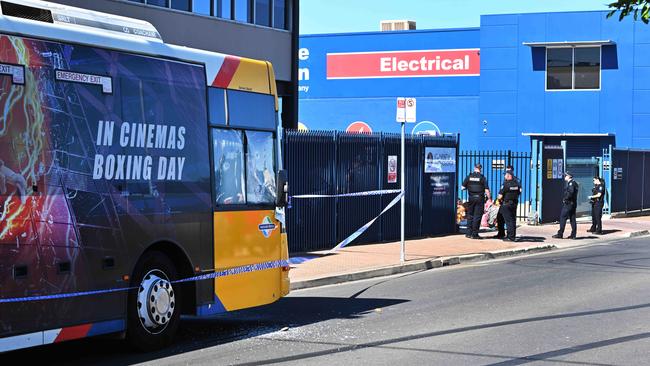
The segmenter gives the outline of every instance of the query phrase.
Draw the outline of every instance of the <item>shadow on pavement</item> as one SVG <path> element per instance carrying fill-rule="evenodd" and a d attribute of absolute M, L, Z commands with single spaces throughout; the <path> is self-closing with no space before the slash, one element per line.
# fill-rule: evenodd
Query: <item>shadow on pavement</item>
<path fill-rule="evenodd" d="M 130 365 L 135 363 L 148 362 L 197 350 L 255 337 L 280 331 L 285 327 L 298 327 L 334 319 L 350 319 L 359 318 L 380 308 L 385 308 L 406 302 L 409 300 L 393 299 L 314 297 L 287 297 L 273 304 L 263 307 L 225 314 L 211 319 L 183 318 L 174 344 L 168 348 L 160 351 L 148 353 L 140 353 L 133 350 L 124 342 L 115 339 L 101 338 L 92 338 L 11 352 L 0 356 L 0 365 L 38 363 L 46 359 L 48 365 L 84 365 L 88 364 L 113 365 Z"/>
<path fill-rule="evenodd" d="M 545 237 L 533 236 L 521 236 L 517 238 L 517 242 L 531 242 L 536 243 L 545 242 L 546 240 L 546 238 Z"/>

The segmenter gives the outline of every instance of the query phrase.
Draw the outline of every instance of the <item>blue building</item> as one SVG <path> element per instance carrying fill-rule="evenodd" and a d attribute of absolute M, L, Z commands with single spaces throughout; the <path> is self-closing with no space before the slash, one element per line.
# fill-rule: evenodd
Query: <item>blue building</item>
<path fill-rule="evenodd" d="M 299 56 L 299 121 L 303 129 L 399 132 L 399 124 L 395 122 L 396 96 L 417 97 L 417 123 L 407 126 L 409 132 L 460 133 L 462 149 L 531 151 L 531 139 L 565 147 L 568 157 L 601 156 L 601 148 L 610 145 L 633 148 L 650 148 L 650 26 L 629 19 L 619 22 L 616 18 L 606 19 L 606 12 L 584 12 L 482 15 L 480 28 L 314 35 L 301 36 Z"/>

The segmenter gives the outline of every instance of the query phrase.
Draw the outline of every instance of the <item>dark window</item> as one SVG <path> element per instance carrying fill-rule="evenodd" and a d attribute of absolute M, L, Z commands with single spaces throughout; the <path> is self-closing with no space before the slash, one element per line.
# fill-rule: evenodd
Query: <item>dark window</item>
<path fill-rule="evenodd" d="M 269 132 L 262 132 L 246 131 L 247 147 L 247 172 L 246 176 L 247 180 L 247 202 L 250 204 L 274 204 L 276 197 L 276 189 L 274 163 L 274 144 L 273 133 Z"/>
<path fill-rule="evenodd" d="M 575 89 L 600 89 L 600 63 L 601 55 L 599 47 L 586 47 L 584 48 L 575 48 L 575 59 L 574 63 L 575 81 Z"/>
<path fill-rule="evenodd" d="M 280 29 L 286 29 L 286 0 L 274 0 L 274 9 L 273 16 L 274 20 L 273 23 L 273 27 Z"/>
<path fill-rule="evenodd" d="M 192 3 L 192 11 L 195 13 L 205 15 L 211 15 L 211 0 L 193 0 Z"/>
<path fill-rule="evenodd" d="M 169 7 L 169 3 L 168 0 L 147 0 L 147 4 L 152 5 L 164 7 Z"/>
<path fill-rule="evenodd" d="M 255 24 L 268 27 L 271 26 L 271 0 L 255 0 Z"/>
<path fill-rule="evenodd" d="M 215 0 L 215 10 L 214 14 L 218 17 L 226 19 L 232 19 L 232 13 L 231 0 Z"/>
<path fill-rule="evenodd" d="M 132 2 L 143 3 L 146 1 L 144 0 L 128 0 Z"/>
<path fill-rule="evenodd" d="M 245 22 L 250 22 L 250 7 L 249 0 L 234 0 L 234 20 Z"/>
<path fill-rule="evenodd" d="M 573 52 L 573 48 L 547 48 L 547 90 L 553 90 L 572 89 L 572 72 Z"/>
<path fill-rule="evenodd" d="M 190 0 L 171 0 L 171 8 L 178 10 L 186 11 L 190 11 Z"/>
<path fill-rule="evenodd" d="M 218 125 L 226 125 L 225 104 L 225 92 L 223 89 L 213 88 L 208 88 L 209 114 L 209 120 L 211 124 Z"/>
<path fill-rule="evenodd" d="M 273 131 L 275 130 L 275 114 L 274 97 L 271 95 L 256 93 L 228 90 L 228 101 L 229 125 L 237 127 L 248 128 L 267 129 Z"/>
<path fill-rule="evenodd" d="M 214 172 L 215 176 L 216 205 L 233 205 L 246 203 L 245 186 L 244 146 L 242 132 L 233 130 L 213 129 Z"/>
<path fill-rule="evenodd" d="M 601 67 L 600 63 L 601 55 L 601 47 L 574 47 L 572 48 L 547 48 L 547 90 L 591 90 L 600 88 L 600 75 Z"/>

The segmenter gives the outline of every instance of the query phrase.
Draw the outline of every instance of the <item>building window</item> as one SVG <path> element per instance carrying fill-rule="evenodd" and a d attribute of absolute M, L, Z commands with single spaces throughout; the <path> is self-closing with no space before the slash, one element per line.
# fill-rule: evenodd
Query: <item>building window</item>
<path fill-rule="evenodd" d="M 169 5 L 168 0 L 148 0 L 145 2 L 149 5 L 151 5 L 163 7 L 168 7 Z"/>
<path fill-rule="evenodd" d="M 274 0 L 273 21 L 273 27 L 280 29 L 286 29 L 286 0 Z"/>
<path fill-rule="evenodd" d="M 214 3 L 215 9 L 214 13 L 217 17 L 227 19 L 232 19 L 232 5 L 231 0 L 215 0 Z"/>
<path fill-rule="evenodd" d="M 171 0 L 171 8 L 173 9 L 185 11 L 190 11 L 190 0 Z"/>
<path fill-rule="evenodd" d="M 601 54 L 601 48 L 599 47 L 575 48 L 574 53 L 575 54 L 574 69 L 575 89 L 600 89 Z"/>
<path fill-rule="evenodd" d="M 271 0 L 255 0 L 255 24 L 270 27 L 271 25 Z"/>
<path fill-rule="evenodd" d="M 249 0 L 234 0 L 234 20 L 242 22 L 250 22 L 250 5 Z"/>
<path fill-rule="evenodd" d="M 212 15 L 211 10 L 211 1 L 213 0 L 193 0 L 192 3 L 192 12 L 199 14 L 206 15 Z"/>
<path fill-rule="evenodd" d="M 601 55 L 601 47 L 578 47 L 551 48 L 547 48 L 547 70 L 546 90 L 591 90 L 600 89 Z"/>

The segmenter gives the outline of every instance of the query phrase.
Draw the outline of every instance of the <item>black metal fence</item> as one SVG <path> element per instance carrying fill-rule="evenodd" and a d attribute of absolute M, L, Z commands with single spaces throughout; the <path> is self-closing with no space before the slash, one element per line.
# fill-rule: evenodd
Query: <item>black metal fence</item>
<path fill-rule="evenodd" d="M 487 180 L 493 199 L 495 199 L 504 180 L 504 174 L 507 167 L 512 165 L 516 177 L 520 180 L 522 187 L 522 193 L 517 213 L 517 217 L 523 220 L 527 219 L 530 209 L 530 197 L 536 192 L 531 192 L 531 170 L 530 168 L 531 156 L 530 152 L 514 152 L 509 151 L 463 151 L 459 154 L 458 167 L 458 184 L 459 190 L 458 194 L 461 199 L 467 200 L 467 191 L 460 190 L 462 182 L 466 176 L 472 172 L 476 163 L 480 163 L 483 167 L 483 173 Z"/>
<path fill-rule="evenodd" d="M 350 134 L 333 131 L 288 131 L 285 135 L 285 167 L 288 171 L 290 196 L 307 195 L 331 195 L 371 191 L 400 189 L 400 136 L 396 134 Z M 408 239 L 452 233 L 456 231 L 455 219 L 456 199 L 456 173 L 425 174 L 424 169 L 425 161 L 424 152 L 426 147 L 441 147 L 457 149 L 457 137 L 407 136 L 406 141 L 406 212 L 405 235 Z M 378 215 L 397 195 L 397 193 L 376 196 L 293 199 L 287 211 L 287 226 L 290 252 L 302 252 L 330 249 Z M 362 235 L 354 241 L 353 245 L 400 240 L 400 205 L 397 204 L 382 216 Z M 388 178 L 388 156 L 396 157 L 398 165 L 396 180 Z"/>
<path fill-rule="evenodd" d="M 611 210 L 614 213 L 627 212 L 634 212 L 650 210 L 650 151 L 646 150 L 638 150 L 614 149 L 612 154 L 611 175 Z"/>

